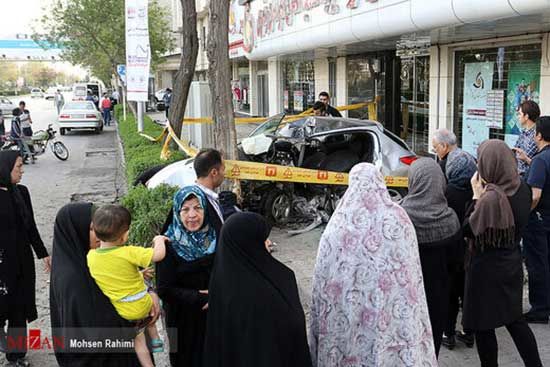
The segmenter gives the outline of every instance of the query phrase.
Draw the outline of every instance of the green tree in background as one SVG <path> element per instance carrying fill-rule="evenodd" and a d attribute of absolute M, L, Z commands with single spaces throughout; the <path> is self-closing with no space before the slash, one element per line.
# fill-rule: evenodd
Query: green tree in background
<path fill-rule="evenodd" d="M 45 47 L 49 44 L 61 45 L 63 59 L 77 65 L 89 68 L 94 75 L 108 85 L 112 74 L 116 74 L 116 64 L 125 64 L 125 13 L 124 0 L 53 0 L 45 10 L 45 14 L 40 20 L 40 29 L 44 29 L 44 33 L 34 33 L 33 38 Z M 173 43 L 169 30 L 168 20 L 169 16 L 167 10 L 155 0 L 150 0 L 148 12 L 152 68 L 158 63 L 160 56 L 173 48 Z"/>

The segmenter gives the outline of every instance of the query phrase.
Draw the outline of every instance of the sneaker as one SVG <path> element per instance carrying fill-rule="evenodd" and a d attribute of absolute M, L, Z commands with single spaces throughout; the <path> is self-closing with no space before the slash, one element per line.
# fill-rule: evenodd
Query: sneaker
<path fill-rule="evenodd" d="M 474 334 L 472 333 L 465 333 L 461 331 L 462 332 L 458 332 L 456 336 L 456 339 L 463 343 L 469 348 L 473 348 L 474 344 Z"/>
<path fill-rule="evenodd" d="M 523 315 L 526 322 L 536 324 L 548 324 L 549 320 L 548 315 L 543 315 L 533 312 L 529 311 L 531 312 L 528 312 Z"/>
<path fill-rule="evenodd" d="M 447 349 L 452 350 L 455 348 L 456 344 L 456 340 L 455 335 L 450 335 L 448 336 L 444 334 L 442 340 L 442 345 L 446 347 Z"/>

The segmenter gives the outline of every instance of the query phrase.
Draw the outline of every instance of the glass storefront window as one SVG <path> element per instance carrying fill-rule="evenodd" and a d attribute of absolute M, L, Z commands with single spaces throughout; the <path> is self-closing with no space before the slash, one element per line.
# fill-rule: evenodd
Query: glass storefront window
<path fill-rule="evenodd" d="M 355 56 L 347 58 L 347 82 L 348 104 L 353 104 L 367 102 L 377 102 L 377 121 L 385 123 L 384 109 L 385 79 L 385 63 L 383 57 L 369 56 Z M 349 111 L 347 115 L 351 118 L 369 119 L 368 108 L 365 108 Z"/>
<path fill-rule="evenodd" d="M 425 156 L 429 154 L 429 143 L 428 139 L 429 127 L 429 56 L 401 58 L 400 89 L 400 109 L 401 123 L 400 136 L 417 154 Z"/>
<path fill-rule="evenodd" d="M 232 84 L 233 100 L 236 111 L 246 113 L 250 112 L 250 91 L 249 87 L 250 83 L 250 79 L 249 68 L 248 64 L 239 64 L 238 68 L 238 72 L 239 80 L 233 80 Z"/>
<path fill-rule="evenodd" d="M 456 51 L 455 55 L 454 110 L 453 119 L 454 132 L 457 136 L 459 144 L 466 150 L 475 155 L 479 143 L 488 138 L 496 138 L 505 140 L 511 147 L 515 142 L 520 131 L 516 111 L 519 104 L 526 100 L 533 100 L 539 103 L 540 83 L 541 44 L 529 44 L 525 45 Z M 498 95 L 498 99 L 492 96 L 487 103 L 487 95 Z M 493 111 L 502 111 L 500 115 Z"/>
<path fill-rule="evenodd" d="M 288 114 L 298 114 L 313 106 L 316 99 L 315 89 L 314 65 L 313 61 L 288 61 L 282 63 L 283 87 L 283 105 L 284 111 Z"/>

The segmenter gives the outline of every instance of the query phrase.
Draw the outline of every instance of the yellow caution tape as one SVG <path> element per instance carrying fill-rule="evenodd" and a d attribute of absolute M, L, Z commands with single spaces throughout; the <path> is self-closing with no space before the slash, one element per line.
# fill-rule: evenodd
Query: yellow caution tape
<path fill-rule="evenodd" d="M 141 136 L 147 139 L 152 142 L 159 142 L 164 138 L 167 133 L 167 128 L 164 128 L 161 133 L 157 138 L 152 137 L 146 134 L 140 133 L 138 134 Z"/>
<path fill-rule="evenodd" d="M 336 185 L 348 185 L 349 174 L 343 173 L 330 171 L 307 169 L 303 168 L 243 161 L 225 160 L 225 177 L 229 179 L 271 181 Z M 404 177 L 385 176 L 385 180 L 388 187 L 408 187 L 408 179 Z"/>

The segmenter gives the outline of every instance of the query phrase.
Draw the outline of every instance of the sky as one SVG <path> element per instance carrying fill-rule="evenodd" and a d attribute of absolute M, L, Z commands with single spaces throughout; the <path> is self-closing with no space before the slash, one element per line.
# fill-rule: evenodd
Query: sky
<path fill-rule="evenodd" d="M 33 20 L 40 18 L 44 6 L 50 2 L 47 0 L 0 0 L 0 37 L 2 38 L 19 33 L 32 33 L 31 25 L 33 24 Z"/>
<path fill-rule="evenodd" d="M 17 33 L 32 34 L 33 30 L 32 25 L 38 31 L 42 30 L 39 27 L 40 23 L 35 21 L 43 14 L 43 7 L 50 3 L 50 0 L 0 0 L 0 39 L 13 39 Z M 74 74 L 86 74 L 82 68 L 66 63 L 55 63 L 51 65 L 58 71 L 65 71 Z"/>

